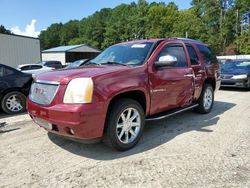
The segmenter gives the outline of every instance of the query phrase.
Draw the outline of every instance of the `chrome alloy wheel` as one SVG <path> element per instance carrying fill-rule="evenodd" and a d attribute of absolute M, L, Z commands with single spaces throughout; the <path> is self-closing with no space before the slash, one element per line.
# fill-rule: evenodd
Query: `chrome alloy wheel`
<path fill-rule="evenodd" d="M 127 108 L 121 113 L 118 119 L 116 127 L 116 134 L 119 141 L 125 144 L 128 144 L 133 142 L 137 137 L 140 131 L 141 127 L 141 117 L 137 109 L 133 108 Z"/>
<path fill-rule="evenodd" d="M 204 97 L 203 104 L 205 109 L 208 110 L 210 109 L 213 103 L 213 93 L 211 89 L 207 88 L 205 92 Z"/>
<path fill-rule="evenodd" d="M 21 103 L 21 99 L 18 99 L 20 98 L 16 95 L 12 95 L 8 97 L 6 101 L 6 105 L 7 109 L 13 112 L 18 112 L 22 110 L 23 108 L 22 104 Z"/>

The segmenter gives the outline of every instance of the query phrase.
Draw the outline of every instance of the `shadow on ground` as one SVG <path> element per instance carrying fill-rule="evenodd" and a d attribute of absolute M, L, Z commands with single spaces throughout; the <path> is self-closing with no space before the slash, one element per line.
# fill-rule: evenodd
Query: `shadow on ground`
<path fill-rule="evenodd" d="M 249 92 L 250 90 L 246 88 L 242 88 L 228 87 L 221 87 L 220 90 L 227 91 L 241 92 Z"/>
<path fill-rule="evenodd" d="M 0 120 L 3 118 L 8 118 L 21 116 L 22 115 L 27 114 L 27 112 L 25 112 L 14 114 L 6 114 L 5 112 L 1 111 L 0 112 Z"/>
<path fill-rule="evenodd" d="M 237 104 L 216 101 L 214 104 L 214 107 L 211 113 L 203 115 L 195 113 L 191 110 L 163 120 L 157 121 L 147 122 L 144 131 L 141 141 L 135 147 L 128 151 L 122 152 L 115 151 L 106 146 L 102 143 L 89 145 L 82 144 L 67 140 L 59 136 L 49 133 L 48 134 L 49 139 L 54 143 L 60 147 L 68 151 L 77 155 L 97 160 L 112 160 L 118 158 L 120 158 L 139 153 L 152 149 L 161 145 L 167 142 L 184 133 L 191 131 L 200 131 L 209 133 L 213 131 L 209 129 L 208 130 L 208 126 L 216 126 L 220 118 L 219 116 L 234 107 Z"/>

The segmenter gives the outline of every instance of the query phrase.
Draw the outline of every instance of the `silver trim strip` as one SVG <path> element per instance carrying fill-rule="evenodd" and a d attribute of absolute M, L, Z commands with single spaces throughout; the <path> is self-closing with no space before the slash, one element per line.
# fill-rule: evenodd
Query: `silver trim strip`
<path fill-rule="evenodd" d="M 60 85 L 60 83 L 55 81 L 51 81 L 39 80 L 35 80 L 36 83 L 46 84 L 53 85 Z"/>
<path fill-rule="evenodd" d="M 152 121 L 159 120 L 172 116 L 185 111 L 193 108 L 198 106 L 198 104 L 194 104 L 194 105 L 187 107 L 175 112 L 165 115 L 154 118 L 146 118 L 146 121 Z"/>

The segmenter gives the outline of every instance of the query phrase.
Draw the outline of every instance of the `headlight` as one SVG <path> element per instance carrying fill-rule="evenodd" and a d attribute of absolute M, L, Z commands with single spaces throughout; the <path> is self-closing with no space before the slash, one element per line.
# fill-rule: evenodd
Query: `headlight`
<path fill-rule="evenodd" d="M 65 91 L 63 102 L 66 103 L 86 103 L 90 103 L 92 102 L 93 86 L 93 82 L 91 78 L 75 78 L 70 81 L 66 89 L 66 93 Z"/>
<path fill-rule="evenodd" d="M 233 79 L 247 79 L 248 76 L 246 75 L 236 75 L 231 78 Z"/>

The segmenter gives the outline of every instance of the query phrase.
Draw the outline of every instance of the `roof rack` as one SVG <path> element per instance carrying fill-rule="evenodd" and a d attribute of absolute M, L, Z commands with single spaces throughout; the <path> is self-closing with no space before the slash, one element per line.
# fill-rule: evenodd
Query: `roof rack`
<path fill-rule="evenodd" d="M 188 38 L 174 37 L 169 39 L 181 40 L 192 41 L 198 42 L 202 42 L 199 40 L 197 40 L 189 38 Z"/>

